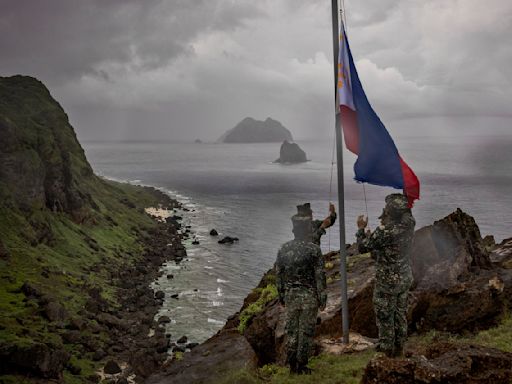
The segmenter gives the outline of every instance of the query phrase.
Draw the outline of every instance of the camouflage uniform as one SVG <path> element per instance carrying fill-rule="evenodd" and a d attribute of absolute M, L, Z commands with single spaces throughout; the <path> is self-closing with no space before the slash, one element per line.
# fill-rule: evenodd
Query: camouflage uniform
<path fill-rule="evenodd" d="M 309 235 L 305 238 L 297 238 L 284 244 L 279 250 L 276 263 L 277 285 L 280 302 L 285 305 L 286 313 L 287 357 L 287 362 L 290 366 L 291 371 L 300 373 L 305 371 L 313 344 L 318 308 L 326 305 L 326 283 L 322 253 L 319 247 L 311 242 L 311 231 L 309 227 Z"/>
<path fill-rule="evenodd" d="M 313 220 L 312 223 L 313 234 L 312 241 L 315 244 L 320 245 L 321 236 L 325 235 L 327 231 L 323 228 L 321 226 L 324 221 L 320 220 Z M 333 225 L 334 225 L 337 216 L 335 212 L 331 212 L 329 216 L 325 220 L 329 220 L 329 224 L 325 227 L 327 228 Z"/>
<path fill-rule="evenodd" d="M 412 283 L 412 274 L 409 255 L 414 232 L 415 221 L 410 211 L 407 207 L 407 200 L 403 195 L 393 194 L 386 197 L 386 207 L 382 216 L 382 225 L 369 235 L 363 229 L 359 229 L 356 235 L 358 246 L 360 252 L 372 252 L 372 257 L 376 262 L 376 279 L 373 300 L 379 334 L 379 342 L 378 349 L 389 355 L 398 355 L 402 353 L 404 344 L 407 337 L 407 306 L 408 292 Z"/>

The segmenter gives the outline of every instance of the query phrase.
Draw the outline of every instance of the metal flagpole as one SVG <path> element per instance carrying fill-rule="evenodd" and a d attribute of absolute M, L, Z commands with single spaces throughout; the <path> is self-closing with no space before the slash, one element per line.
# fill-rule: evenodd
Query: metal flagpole
<path fill-rule="evenodd" d="M 338 17 L 338 0 L 331 0 L 332 8 L 332 23 L 333 41 L 335 92 L 335 123 L 336 139 L 337 161 L 338 197 L 339 225 L 340 235 L 340 250 L 341 284 L 342 291 L 341 293 L 343 344 L 349 344 L 349 319 L 348 306 L 347 283 L 347 265 L 346 261 L 347 257 L 345 242 L 345 218 L 344 195 L 343 151 L 341 128 L 341 116 L 337 102 L 338 67 L 339 45 L 339 41 L 340 35 Z"/>

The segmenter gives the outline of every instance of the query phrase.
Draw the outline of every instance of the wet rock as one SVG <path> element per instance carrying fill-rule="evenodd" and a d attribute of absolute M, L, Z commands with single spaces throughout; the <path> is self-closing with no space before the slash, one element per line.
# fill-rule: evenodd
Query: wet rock
<path fill-rule="evenodd" d="M 182 344 L 187 343 L 188 339 L 186 336 L 183 336 L 177 340 L 177 342 L 178 344 Z"/>
<path fill-rule="evenodd" d="M 170 297 L 174 299 L 179 299 L 179 294 L 172 294 Z"/>
<path fill-rule="evenodd" d="M 198 346 L 199 344 L 200 343 L 192 342 L 191 343 L 187 343 L 186 346 L 186 348 L 191 349 L 192 349 Z"/>
<path fill-rule="evenodd" d="M 220 244 L 233 244 L 233 243 L 238 241 L 240 240 L 236 237 L 225 236 L 225 237 L 217 242 Z"/>
<path fill-rule="evenodd" d="M 173 274 L 169 274 L 165 277 L 167 277 L 167 279 L 173 279 L 174 277 L 174 275 Z"/>
<path fill-rule="evenodd" d="M 159 316 L 158 322 L 159 324 L 163 324 L 170 323 L 171 321 L 171 319 L 167 316 L 161 316 L 160 318 Z"/>
<path fill-rule="evenodd" d="M 122 371 L 120 367 L 117 362 L 113 361 L 114 360 L 109 360 L 106 364 L 104 368 L 104 373 L 107 374 L 116 374 L 121 372 Z"/>
<path fill-rule="evenodd" d="M 165 293 L 162 291 L 156 291 L 154 297 L 157 299 L 164 299 L 165 297 Z"/>
<path fill-rule="evenodd" d="M 129 381 L 125 378 L 123 377 L 119 379 L 116 382 L 116 384 L 129 384 Z"/>
<path fill-rule="evenodd" d="M 192 245 L 198 245 L 201 243 L 196 239 L 192 241 Z"/>
<path fill-rule="evenodd" d="M 443 344 L 432 344 L 428 349 L 426 354 L 405 359 L 390 359 L 384 357 L 372 360 L 367 366 L 361 384 L 376 384 L 380 383 L 395 384 L 409 383 L 414 384 L 438 384 L 442 383 L 459 384 L 464 384 L 468 383 L 477 384 L 491 383 L 496 384 L 509 384 L 512 379 L 512 354 L 495 349 L 479 346 L 465 345 Z"/>
<path fill-rule="evenodd" d="M 216 229 L 211 229 L 210 234 L 209 232 L 210 236 L 218 236 L 218 233 Z"/>

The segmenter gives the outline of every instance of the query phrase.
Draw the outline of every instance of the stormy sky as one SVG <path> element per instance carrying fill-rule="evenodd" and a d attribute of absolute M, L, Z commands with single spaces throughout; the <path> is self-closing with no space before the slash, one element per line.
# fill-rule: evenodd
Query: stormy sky
<path fill-rule="evenodd" d="M 44 0 L 0 0 L 0 76 L 22 74 L 34 76 L 42 80 L 65 109 L 81 140 L 172 140 L 193 139 L 214 140 L 246 116 L 263 119 L 269 116 L 279 120 L 298 138 L 332 137 L 333 113 L 332 44 L 330 0 Z M 512 2 L 508 0 L 345 0 L 348 36 L 359 73 L 370 101 L 393 135 L 413 135 L 510 133 L 512 125 Z"/>

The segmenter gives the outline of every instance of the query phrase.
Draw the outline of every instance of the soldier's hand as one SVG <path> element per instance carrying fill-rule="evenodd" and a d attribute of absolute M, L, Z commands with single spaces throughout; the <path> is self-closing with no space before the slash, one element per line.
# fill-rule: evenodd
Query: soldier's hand
<path fill-rule="evenodd" d="M 367 218 L 365 219 L 364 215 L 359 215 L 357 219 L 357 223 L 358 229 L 362 229 L 366 228 L 367 224 L 368 224 L 368 220 Z"/>
<path fill-rule="evenodd" d="M 329 203 L 329 211 L 330 213 L 334 213 L 336 212 L 335 207 L 332 203 Z"/>

